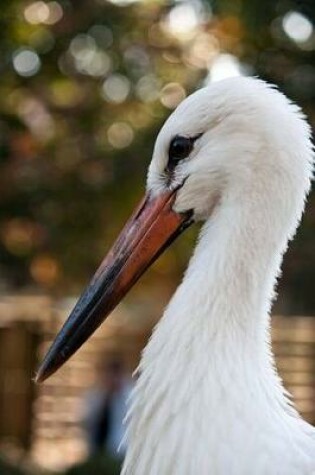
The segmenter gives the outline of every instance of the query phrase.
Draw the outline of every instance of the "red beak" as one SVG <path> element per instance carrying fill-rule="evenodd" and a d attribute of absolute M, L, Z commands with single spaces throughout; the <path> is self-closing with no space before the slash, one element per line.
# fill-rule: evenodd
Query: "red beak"
<path fill-rule="evenodd" d="M 114 245 L 105 258 L 86 289 L 83 293 L 63 327 L 57 336 L 40 367 L 36 377 L 36 382 L 42 382 L 66 362 L 96 330 L 145 271 L 172 242 L 185 229 L 192 223 L 191 212 L 180 214 L 176 213 L 172 208 L 176 195 L 176 190 L 164 192 L 156 197 L 147 194 L 126 224 Z"/>

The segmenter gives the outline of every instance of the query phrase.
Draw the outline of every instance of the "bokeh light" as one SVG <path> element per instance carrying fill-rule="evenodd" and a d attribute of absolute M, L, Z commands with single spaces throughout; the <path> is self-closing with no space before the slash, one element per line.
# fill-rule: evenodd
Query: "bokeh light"
<path fill-rule="evenodd" d="M 184 59 L 187 65 L 196 67 L 197 68 L 207 68 L 213 59 L 219 54 L 220 48 L 219 42 L 217 38 L 213 35 L 209 33 L 204 32 L 200 32 L 196 37 L 191 45 L 187 49 L 184 53 Z"/>
<path fill-rule="evenodd" d="M 15 71 L 21 76 L 26 77 L 30 77 L 36 74 L 40 69 L 41 65 L 41 61 L 37 53 L 33 50 L 26 47 L 22 47 L 14 52 L 12 60 Z"/>
<path fill-rule="evenodd" d="M 210 67 L 209 73 L 205 81 L 205 84 L 229 78 L 230 77 L 235 77 L 245 75 L 245 69 L 236 57 L 230 54 L 219 54 L 213 62 Z"/>
<path fill-rule="evenodd" d="M 300 13 L 295 11 L 291 11 L 286 13 L 282 21 L 283 28 L 288 37 L 297 43 L 303 43 L 308 41 L 311 37 L 313 33 L 313 26 L 311 22 L 307 17 Z"/>
<path fill-rule="evenodd" d="M 26 21 L 31 24 L 37 24 L 44 23 L 42 24 L 52 25 L 58 22 L 63 16 L 63 10 L 61 5 L 57 2 L 53 1 L 46 3 L 43 1 L 37 1 L 27 6 L 24 10 L 24 16 Z"/>
<path fill-rule="evenodd" d="M 184 88 L 178 83 L 167 83 L 169 84 L 165 85 L 161 91 L 160 96 L 161 103 L 167 108 L 170 109 L 175 109 L 180 102 L 186 97 L 186 92 Z"/>
<path fill-rule="evenodd" d="M 94 39 L 90 35 L 84 34 L 79 34 L 72 39 L 69 48 L 70 52 L 75 59 L 82 61 L 89 59 L 93 54 L 96 50 L 96 44 Z"/>
<path fill-rule="evenodd" d="M 30 272 L 33 279 L 39 284 L 45 286 L 50 286 L 54 285 L 58 278 L 59 277 L 60 269 L 59 265 L 56 260 L 52 257 L 48 255 L 44 254 L 38 254 L 32 261 L 30 267 Z"/>
<path fill-rule="evenodd" d="M 36 223 L 24 218 L 15 218 L 5 222 L 0 231 L 1 239 L 7 250 L 16 255 L 23 255 L 27 254 L 42 241 L 43 234 L 41 228 Z"/>
<path fill-rule="evenodd" d="M 171 34 L 180 39 L 186 39 L 192 37 L 196 31 L 199 21 L 197 11 L 196 11 L 194 2 L 183 2 L 173 7 L 168 15 L 166 22 L 166 28 Z"/>
<path fill-rule="evenodd" d="M 73 58 L 76 69 L 78 72 L 92 76 L 98 77 L 104 76 L 110 72 L 112 65 L 112 61 L 109 55 L 98 47 L 93 36 L 86 34 L 79 34 L 70 42 L 69 51 Z"/>
<path fill-rule="evenodd" d="M 132 142 L 134 138 L 134 134 L 133 130 L 130 125 L 124 122 L 114 122 L 109 128 L 107 132 L 108 141 L 114 148 L 118 149 L 122 149 L 128 147 Z"/>
<path fill-rule="evenodd" d="M 49 13 L 48 17 L 44 23 L 48 25 L 53 25 L 58 22 L 60 21 L 63 16 L 63 11 L 62 7 L 58 2 L 54 1 L 50 2 L 48 2 Z"/>
<path fill-rule="evenodd" d="M 30 129 L 36 138 L 44 142 L 48 141 L 54 136 L 55 128 L 53 120 L 46 107 L 37 99 L 33 97 L 28 97 L 20 101 L 18 107 L 18 113 L 23 121 Z"/>
<path fill-rule="evenodd" d="M 24 13 L 25 20 L 32 24 L 36 24 L 44 22 L 48 19 L 49 15 L 49 8 L 47 4 L 43 1 L 39 1 L 32 3 L 25 8 Z"/>
<path fill-rule="evenodd" d="M 159 94 L 161 82 L 157 78 L 154 74 L 150 74 L 142 77 L 138 82 L 136 86 L 136 93 L 140 100 L 144 102 L 150 102 L 155 100 L 159 98 Z"/>
<path fill-rule="evenodd" d="M 130 92 L 131 86 L 130 82 L 127 77 L 120 74 L 113 74 L 108 77 L 105 81 L 102 86 L 102 95 L 104 99 L 110 102 L 118 104 L 123 103 L 127 98 Z"/>

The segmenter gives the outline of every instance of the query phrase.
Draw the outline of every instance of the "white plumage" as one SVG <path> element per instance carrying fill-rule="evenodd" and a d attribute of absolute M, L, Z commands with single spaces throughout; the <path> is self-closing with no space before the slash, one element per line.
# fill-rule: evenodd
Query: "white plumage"
<path fill-rule="evenodd" d="M 195 93 L 181 103 L 164 125 L 157 139 L 148 176 L 147 189 L 156 195 L 167 187 L 165 172 L 170 141 L 175 135 L 194 136 L 202 132 L 190 157 L 179 164 L 173 178 L 172 186 L 187 180 L 177 194 L 174 208 L 177 212 L 193 210 L 194 218 L 205 221 L 197 246 L 183 281 L 174 295 L 143 353 L 128 419 L 128 437 L 129 445 L 122 475 L 315 475 L 315 429 L 300 418 L 285 391 L 275 369 L 270 347 L 270 327 L 269 310 L 284 251 L 300 220 L 312 176 L 313 156 L 309 128 L 300 110 L 278 91 L 260 80 L 247 78 L 235 78 L 216 83 Z"/>

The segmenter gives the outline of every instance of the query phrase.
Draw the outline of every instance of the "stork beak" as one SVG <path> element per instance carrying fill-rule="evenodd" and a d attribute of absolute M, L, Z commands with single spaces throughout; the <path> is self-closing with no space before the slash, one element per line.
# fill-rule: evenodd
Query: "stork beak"
<path fill-rule="evenodd" d="M 90 283 L 80 298 L 66 322 L 53 343 L 39 369 L 35 379 L 38 382 L 42 382 L 64 364 L 94 332 L 117 305 L 145 271 L 172 242 L 185 229 L 192 223 L 191 212 L 180 214 L 176 213 L 172 208 L 176 195 L 176 190 L 168 190 L 155 198 L 147 194 L 136 209 L 126 224 L 118 238 L 96 272 Z"/>

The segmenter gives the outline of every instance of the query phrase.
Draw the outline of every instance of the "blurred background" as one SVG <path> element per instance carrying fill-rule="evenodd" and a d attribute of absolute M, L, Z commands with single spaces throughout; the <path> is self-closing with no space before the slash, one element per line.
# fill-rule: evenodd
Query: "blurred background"
<path fill-rule="evenodd" d="M 315 124 L 315 2 L 311 0 L 193 0 L 189 1 L 83 0 L 33 1 L 1 0 L 0 20 L 0 391 L 0 473 L 65 473 L 98 473 L 117 474 L 117 466 L 103 460 L 77 466 L 90 452 L 85 421 L 90 394 L 104 385 L 123 388 L 138 360 L 152 327 L 179 281 L 188 260 L 197 231 L 191 230 L 163 255 L 97 333 L 67 365 L 43 386 L 35 387 L 31 380 L 44 351 L 141 195 L 156 134 L 168 115 L 192 91 L 210 82 L 237 75 L 255 75 L 274 83 L 304 110 L 313 128 Z M 305 417 L 315 424 L 315 262 L 314 234 L 315 214 L 315 194 L 310 197 L 301 228 L 286 256 L 274 311 L 274 345 L 280 371 Z"/>

